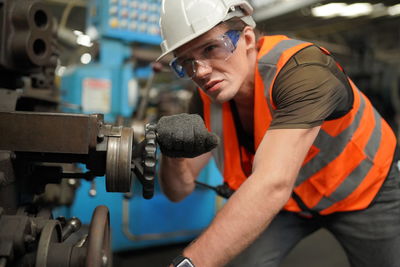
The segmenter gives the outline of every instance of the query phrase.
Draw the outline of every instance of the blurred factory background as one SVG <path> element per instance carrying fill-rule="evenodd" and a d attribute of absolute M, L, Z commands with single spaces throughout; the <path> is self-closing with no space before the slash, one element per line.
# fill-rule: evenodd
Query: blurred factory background
<path fill-rule="evenodd" d="M 156 171 L 158 159 L 151 125 L 162 116 L 184 112 L 194 88 L 188 81 L 176 79 L 165 64 L 154 63 L 160 53 L 159 44 L 161 40 L 158 24 L 161 0 L 1 0 L 0 5 L 1 32 L 0 38 L 0 266 L 112 266 L 165 266 L 179 251 L 208 225 L 217 211 L 225 202 L 212 191 L 200 187 L 187 199 L 179 203 L 172 203 L 162 194 L 157 182 Z M 400 2 L 393 0 L 379 1 L 249 0 L 255 9 L 254 17 L 258 28 L 267 34 L 285 34 L 291 37 L 315 42 L 331 51 L 362 91 L 368 95 L 379 111 L 398 133 L 400 118 Z M 320 231 L 301 243 L 289 256 L 283 266 L 349 266 L 342 250 L 328 233 Z M 213 162 L 201 174 L 200 179 L 212 185 L 218 185 L 222 180 Z M 321 246 L 309 246 L 310 242 L 317 242 Z M 146 159 L 150 167 L 142 165 Z"/>

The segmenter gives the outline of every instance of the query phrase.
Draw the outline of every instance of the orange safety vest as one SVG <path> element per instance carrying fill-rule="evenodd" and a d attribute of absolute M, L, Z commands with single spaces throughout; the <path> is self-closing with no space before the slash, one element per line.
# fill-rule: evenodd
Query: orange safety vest
<path fill-rule="evenodd" d="M 370 102 L 358 89 L 349 78 L 354 96 L 353 108 L 345 115 L 337 119 L 323 122 L 320 131 L 308 153 L 303 163 L 295 184 L 294 192 L 310 211 L 324 215 L 339 211 L 352 211 L 366 208 L 378 192 L 388 173 L 393 158 L 396 145 L 396 139 L 392 130 L 374 108 Z M 304 48 L 315 44 L 288 38 L 284 36 L 267 36 L 260 39 L 255 76 L 254 111 L 254 143 L 256 151 L 271 122 L 275 108 L 272 98 L 272 90 L 276 78 L 283 67 L 293 55 Z M 252 162 L 252 155 L 239 146 L 234 120 L 229 103 L 219 104 L 212 101 L 205 93 L 200 90 L 201 97 L 204 109 L 204 118 L 207 128 L 220 136 L 222 142 L 213 152 L 216 163 L 223 176 L 225 181 L 231 188 L 236 190 L 248 176 L 242 167 L 246 160 Z M 302 210 L 292 196 L 283 208 L 289 211 L 298 212 Z M 321 48 L 324 53 L 329 54 L 325 49 Z"/>

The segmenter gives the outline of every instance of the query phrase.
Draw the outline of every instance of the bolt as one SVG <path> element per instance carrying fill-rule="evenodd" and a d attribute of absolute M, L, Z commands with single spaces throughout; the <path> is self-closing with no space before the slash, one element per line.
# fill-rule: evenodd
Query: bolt
<path fill-rule="evenodd" d="M 77 183 L 76 179 L 68 179 L 68 185 L 73 186 L 75 186 Z"/>
<path fill-rule="evenodd" d="M 35 242 L 36 238 L 33 236 L 28 234 L 28 236 L 27 234 L 24 238 L 25 243 L 31 243 Z"/>
<path fill-rule="evenodd" d="M 98 194 L 97 193 L 96 189 L 90 189 L 89 191 L 89 195 L 90 197 L 94 197 Z"/>

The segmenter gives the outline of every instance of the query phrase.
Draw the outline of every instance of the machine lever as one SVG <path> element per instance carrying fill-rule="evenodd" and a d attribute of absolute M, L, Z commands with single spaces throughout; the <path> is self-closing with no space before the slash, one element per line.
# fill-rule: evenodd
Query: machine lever
<path fill-rule="evenodd" d="M 93 179 L 93 181 L 91 181 L 89 192 L 89 196 L 91 197 L 95 197 L 97 194 L 96 183 Z"/>
<path fill-rule="evenodd" d="M 62 241 L 64 241 L 73 233 L 77 232 L 80 228 L 82 224 L 80 220 L 78 218 L 74 217 L 72 218 L 65 223 L 67 224 L 63 227 L 62 232 Z"/>

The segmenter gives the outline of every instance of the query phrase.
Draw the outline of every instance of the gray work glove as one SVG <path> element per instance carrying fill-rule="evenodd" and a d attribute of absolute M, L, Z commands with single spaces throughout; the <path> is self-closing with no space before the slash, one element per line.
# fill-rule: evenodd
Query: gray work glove
<path fill-rule="evenodd" d="M 183 113 L 181 114 L 161 117 L 156 126 L 157 138 L 161 152 L 168 157 L 175 157 L 193 158 L 211 150 L 217 146 L 219 142 L 219 139 L 217 135 L 208 131 L 200 115 Z"/>

